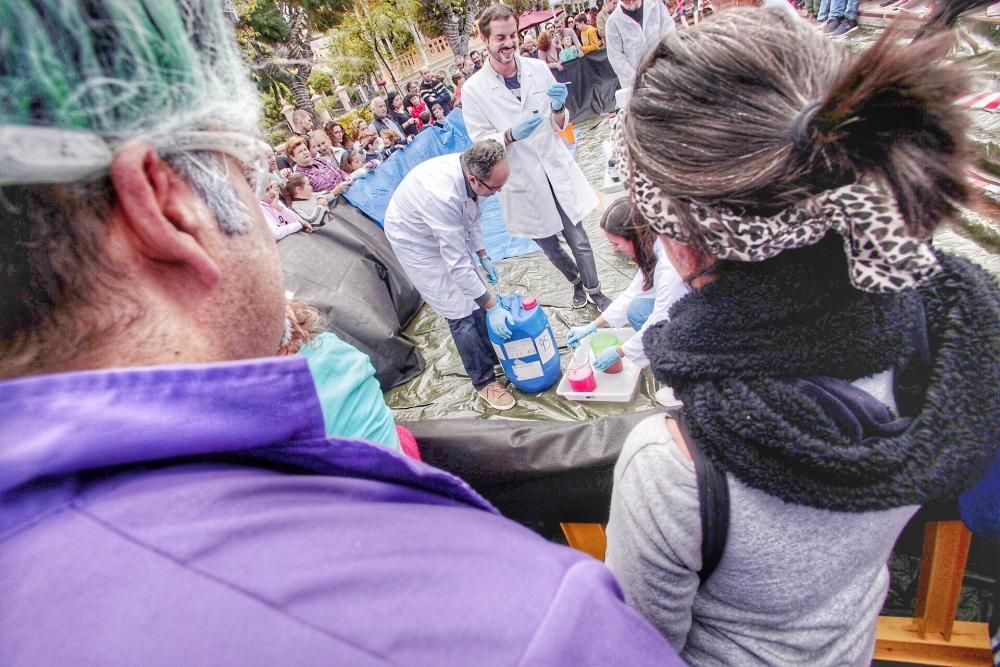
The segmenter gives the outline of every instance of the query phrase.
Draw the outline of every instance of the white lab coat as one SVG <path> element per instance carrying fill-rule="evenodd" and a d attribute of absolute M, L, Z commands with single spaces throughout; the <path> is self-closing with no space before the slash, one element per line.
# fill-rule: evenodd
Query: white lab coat
<path fill-rule="evenodd" d="M 397 187 L 387 207 L 384 219 L 384 232 L 407 275 L 428 305 L 445 318 L 458 319 L 473 313 L 479 306 L 475 303 L 487 290 L 470 253 L 485 249 L 479 221 L 480 204 L 468 196 L 459 154 L 449 154 L 428 160 L 414 167 Z"/>
<path fill-rule="evenodd" d="M 649 361 L 645 353 L 642 341 L 643 335 L 649 327 L 668 318 L 669 309 L 678 300 L 687 294 L 689 290 L 666 256 L 661 242 L 658 238 L 653 244 L 657 261 L 654 271 L 653 284 L 649 291 L 643 291 L 643 278 L 641 270 L 638 270 L 628 288 L 614 299 L 611 305 L 601 315 L 613 328 L 628 326 L 627 310 L 635 298 L 654 298 L 654 306 L 650 316 L 636 334 L 621 346 L 625 356 L 639 368 L 648 366 Z"/>
<path fill-rule="evenodd" d="M 675 23 L 660 0 L 643 0 L 642 27 L 625 14 L 620 3 L 608 18 L 606 25 L 606 45 L 609 61 L 618 76 L 622 89 L 631 89 L 634 84 L 637 69 L 648 52 L 660 42 L 664 36 L 675 29 Z"/>
<path fill-rule="evenodd" d="M 571 222 L 579 222 L 598 204 L 597 196 L 556 131 L 564 129 L 564 125 L 557 125 L 551 114 L 551 99 L 544 93 L 556 82 L 549 68 L 541 60 L 515 56 L 520 74 L 521 96 L 520 102 L 504 85 L 503 78 L 494 71 L 489 61 L 465 83 L 462 92 L 463 117 L 470 137 L 475 141 L 491 138 L 503 144 L 503 134 L 509 129 L 532 116 L 535 109 L 544 116 L 543 123 L 526 139 L 512 143 L 506 150 L 511 172 L 507 183 L 498 195 L 508 233 L 514 236 L 537 239 L 551 236 L 562 231 L 562 222 L 552 195 L 553 189 L 560 205 Z"/>

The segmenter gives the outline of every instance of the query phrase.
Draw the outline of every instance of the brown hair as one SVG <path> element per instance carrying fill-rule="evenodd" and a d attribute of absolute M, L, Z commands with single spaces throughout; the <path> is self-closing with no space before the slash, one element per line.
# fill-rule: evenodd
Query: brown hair
<path fill-rule="evenodd" d="M 537 41 L 537 45 L 539 50 L 543 52 L 548 52 L 551 48 L 551 40 L 550 36 L 548 32 L 543 31 L 539 35 Z"/>
<path fill-rule="evenodd" d="M 279 192 L 284 202 L 290 206 L 296 195 L 305 186 L 308 181 L 307 177 L 303 174 L 299 173 L 292 173 L 283 184 L 279 185 Z"/>
<path fill-rule="evenodd" d="M 399 142 L 398 134 L 393 130 L 389 129 L 381 130 L 380 136 L 384 143 L 388 147 L 392 147 L 398 144 Z"/>
<path fill-rule="evenodd" d="M 334 136 L 333 132 L 334 128 L 340 128 L 343 138 L 340 144 L 334 144 L 334 147 L 343 147 L 349 140 L 349 136 L 347 130 L 339 123 L 335 121 L 329 121 L 324 126 L 324 131 L 330 139 L 332 145 Z"/>
<path fill-rule="evenodd" d="M 642 218 L 638 211 L 628 198 L 621 198 L 614 201 L 605 211 L 599 223 L 602 230 L 623 238 L 633 244 L 635 255 L 635 260 L 643 276 L 643 291 L 652 289 L 657 260 L 653 244 L 657 241 L 655 234 Z"/>
<path fill-rule="evenodd" d="M 493 4 L 486 8 L 480 15 L 477 22 L 478 28 L 484 41 L 489 39 L 490 35 L 489 24 L 495 20 L 503 20 L 509 18 L 514 18 L 516 24 L 517 18 L 513 9 L 506 5 L 502 4 Z"/>
<path fill-rule="evenodd" d="M 952 43 L 948 35 L 937 35 L 901 48 L 898 31 L 889 28 L 872 48 L 856 57 L 798 18 L 773 12 L 762 22 L 759 10 L 736 8 L 661 42 L 640 65 L 624 131 L 632 162 L 640 165 L 672 203 L 693 244 L 704 250 L 704 242 L 690 214 L 689 202 L 768 213 L 821 192 L 868 177 L 882 182 L 893 192 L 911 234 L 925 236 L 969 197 L 963 174 L 967 156 L 966 117 L 952 102 L 965 92 L 967 78 L 963 68 L 942 60 Z"/>

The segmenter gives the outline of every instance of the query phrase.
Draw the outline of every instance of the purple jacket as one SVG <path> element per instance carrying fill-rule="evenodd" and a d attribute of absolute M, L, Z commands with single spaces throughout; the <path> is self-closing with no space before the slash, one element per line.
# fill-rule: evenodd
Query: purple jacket
<path fill-rule="evenodd" d="M 294 357 L 206 365 L 139 368 L 30 377 L 0 383 L 0 654 L 4 665 L 475 665 L 672 665 L 681 663 L 658 633 L 624 604 L 619 588 L 604 565 L 578 552 L 551 544 L 499 515 L 462 481 L 442 471 L 361 441 L 324 439 L 322 413 L 305 359 Z"/>

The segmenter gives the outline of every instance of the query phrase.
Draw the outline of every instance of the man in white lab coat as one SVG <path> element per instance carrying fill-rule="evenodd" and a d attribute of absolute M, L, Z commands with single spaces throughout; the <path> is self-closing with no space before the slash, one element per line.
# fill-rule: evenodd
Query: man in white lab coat
<path fill-rule="evenodd" d="M 597 196 L 556 132 L 565 128 L 568 119 L 565 106 L 567 86 L 556 82 L 545 62 L 517 55 L 517 20 L 513 11 L 505 5 L 491 5 L 477 19 L 481 35 L 486 40 L 489 57 L 481 69 L 466 81 L 462 96 L 465 125 L 473 140 L 492 138 L 506 145 L 511 169 L 510 180 L 499 198 L 508 232 L 514 236 L 532 238 L 538 243 L 548 258 L 573 286 L 573 307 L 584 307 L 589 300 L 603 310 L 611 301 L 601 293 L 595 260 L 582 220 L 597 204 Z M 568 255 L 559 243 L 559 233 L 563 236 L 572 254 Z"/>
<path fill-rule="evenodd" d="M 620 0 L 617 7 L 608 18 L 606 24 L 606 45 L 609 61 L 617 75 L 622 89 L 631 90 L 634 83 L 636 72 L 646 54 L 662 40 L 664 36 L 675 29 L 675 23 L 661 0 Z"/>
<path fill-rule="evenodd" d="M 427 160 L 411 170 L 396 189 L 388 205 L 384 220 L 384 231 L 396 255 L 411 281 L 429 306 L 446 319 L 465 368 L 479 396 L 496 410 L 508 410 L 516 404 L 508 390 L 495 379 L 494 365 L 498 362 L 486 328 L 505 339 L 510 337 L 513 320 L 502 301 L 487 288 L 476 269 L 473 254 L 492 285 L 498 282 L 499 274 L 485 250 L 479 222 L 481 200 L 500 192 L 511 173 L 503 146 L 495 140 L 478 141 L 461 154 L 450 154 Z"/>

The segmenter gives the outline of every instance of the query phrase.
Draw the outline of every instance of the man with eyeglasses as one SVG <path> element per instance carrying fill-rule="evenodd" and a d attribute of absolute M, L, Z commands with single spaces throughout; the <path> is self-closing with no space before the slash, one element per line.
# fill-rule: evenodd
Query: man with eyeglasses
<path fill-rule="evenodd" d="M 411 281 L 429 306 L 446 319 L 463 364 L 478 395 L 492 408 L 503 411 L 514 407 L 515 401 L 510 392 L 496 380 L 494 365 L 499 363 L 486 329 L 505 339 L 510 338 L 512 319 L 502 300 L 488 289 L 476 269 L 473 256 L 477 257 L 489 284 L 494 285 L 499 282 L 499 273 L 486 251 L 479 223 L 481 200 L 501 191 L 511 172 L 503 146 L 492 139 L 473 143 L 463 154 L 450 154 L 428 160 L 411 170 L 396 189 L 385 212 L 384 229 L 393 250 Z"/>
<path fill-rule="evenodd" d="M 676 659 L 659 634 L 624 605 L 620 590 L 603 564 L 554 544 L 503 518 L 461 479 L 368 442 L 325 437 L 323 410 L 305 357 L 274 357 L 289 329 L 278 253 L 252 187 L 267 186 L 267 158 L 257 138 L 261 105 L 217 0 L 92 0 L 87 3 L 0 1 L 0 329 L 0 660 L 5 666 L 95 664 L 331 665 L 564 664 L 650 664 Z M 501 181 L 475 184 L 484 195 Z"/>

